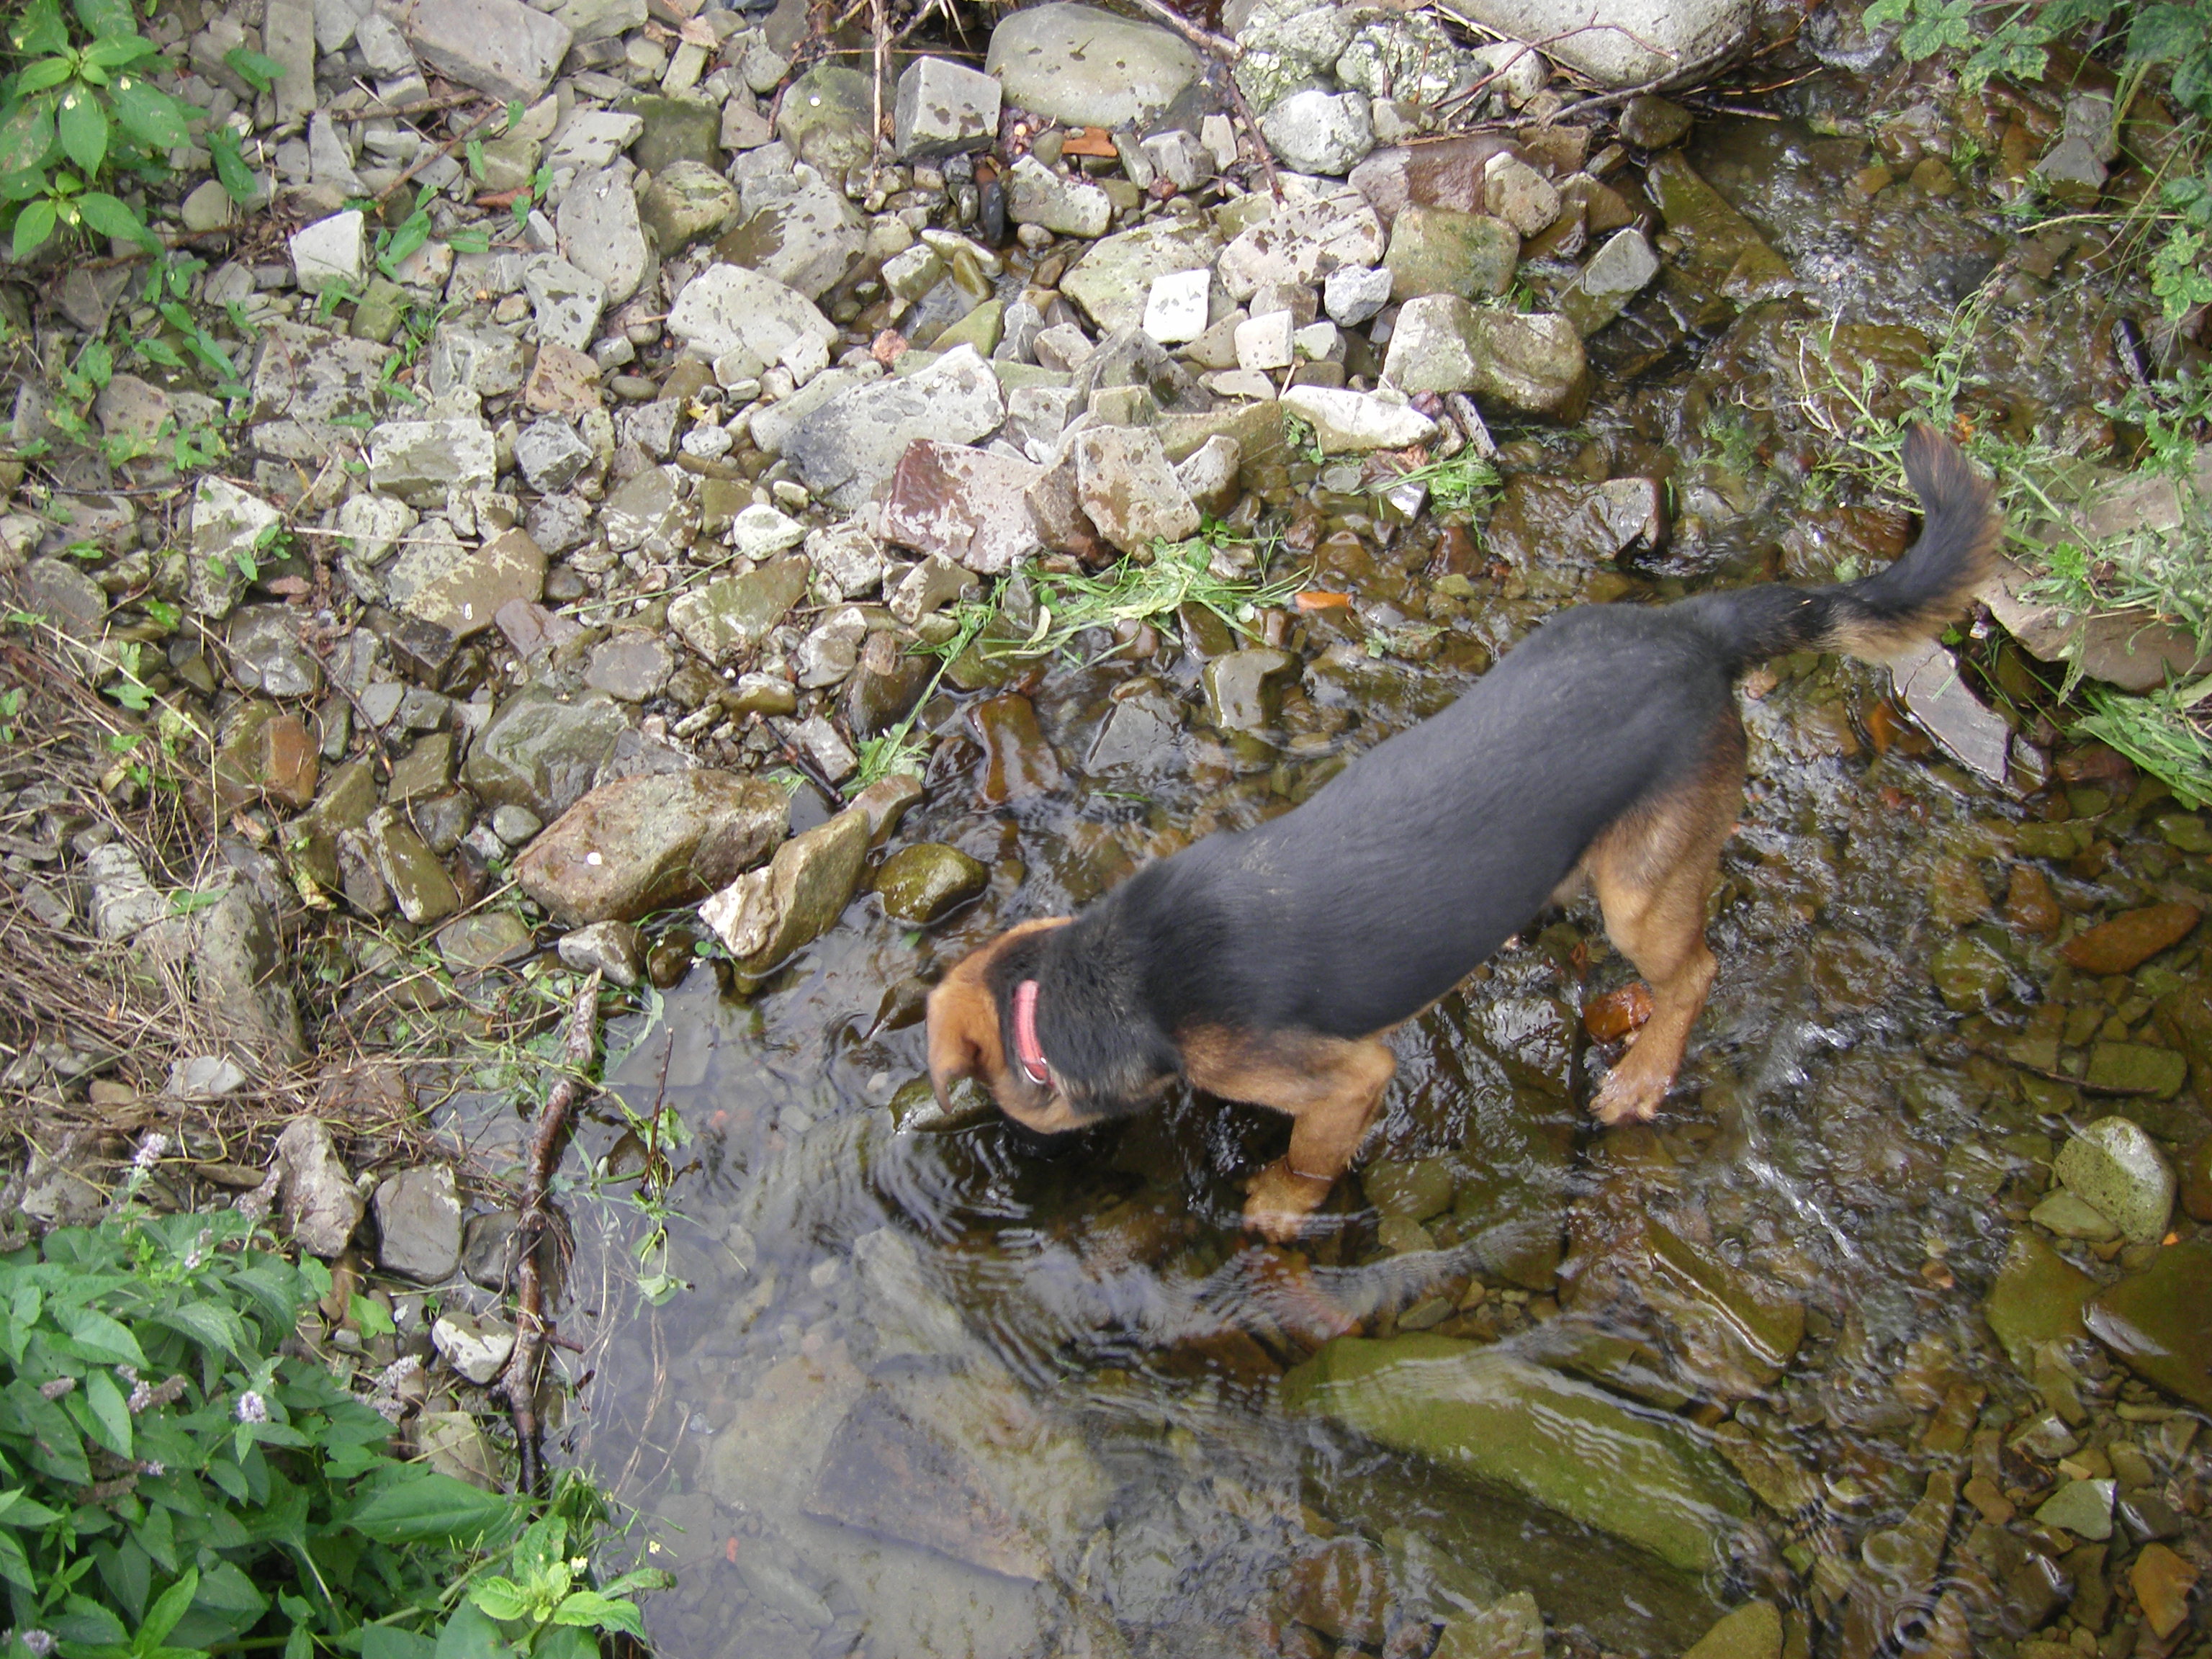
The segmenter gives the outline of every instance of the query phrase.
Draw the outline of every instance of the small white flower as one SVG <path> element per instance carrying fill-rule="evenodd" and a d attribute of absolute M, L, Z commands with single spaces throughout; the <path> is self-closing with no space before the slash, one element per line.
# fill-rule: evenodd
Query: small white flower
<path fill-rule="evenodd" d="M 21 1633 L 21 1639 L 24 1646 L 39 1659 L 46 1659 L 55 1650 L 56 1639 L 51 1632 L 42 1629 L 31 1629 Z"/>
<path fill-rule="evenodd" d="M 161 1132 L 152 1130 L 142 1139 L 132 1160 L 134 1170 L 142 1176 L 149 1171 L 167 1150 L 167 1137 Z"/>
<path fill-rule="evenodd" d="M 242 1423 L 253 1424 L 265 1423 L 270 1419 L 265 1402 L 262 1395 L 254 1390 L 248 1389 L 240 1394 L 236 1409 L 236 1419 Z"/>
<path fill-rule="evenodd" d="M 143 1382 L 137 1382 L 134 1387 L 127 1401 L 127 1409 L 131 1415 L 140 1414 L 152 1402 L 155 1391 L 152 1386 Z"/>
<path fill-rule="evenodd" d="M 139 1463 L 140 1474 L 151 1478 L 158 1478 L 166 1474 L 166 1464 L 160 1460 L 150 1460 Z"/>

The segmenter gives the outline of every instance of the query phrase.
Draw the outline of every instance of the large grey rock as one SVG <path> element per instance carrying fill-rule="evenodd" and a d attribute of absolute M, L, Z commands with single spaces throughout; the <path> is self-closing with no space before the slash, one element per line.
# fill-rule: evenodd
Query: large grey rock
<path fill-rule="evenodd" d="M 895 147 L 900 157 L 935 156 L 989 148 L 996 140 L 1002 100 L 1000 83 L 991 76 L 943 58 L 923 56 L 910 64 L 899 77 L 895 106 Z"/>
<path fill-rule="evenodd" d="M 524 287 L 532 304 L 540 341 L 580 349 L 591 343 L 607 299 L 605 286 L 600 279 L 550 252 L 533 255 L 524 263 Z"/>
<path fill-rule="evenodd" d="M 263 21 L 263 52 L 281 67 L 274 88 L 277 121 L 289 123 L 305 119 L 316 106 L 315 74 L 316 43 L 315 12 L 310 0 L 269 0 Z"/>
<path fill-rule="evenodd" d="M 868 247 L 866 225 L 842 192 L 816 184 L 761 204 L 715 245 L 716 258 L 769 276 L 812 301 L 845 278 Z"/>
<path fill-rule="evenodd" d="M 290 987 L 289 962 L 281 949 L 274 917 L 247 884 L 236 882 L 199 918 L 192 958 L 194 1002 L 203 1019 L 234 1052 L 281 1067 L 295 1063 L 307 1054 L 301 1022 Z"/>
<path fill-rule="evenodd" d="M 251 446 L 261 455 L 320 465 L 342 445 L 356 444 L 361 434 L 352 417 L 376 412 L 381 402 L 380 382 L 389 349 L 382 344 L 279 320 L 264 325 L 254 356 L 247 416 Z"/>
<path fill-rule="evenodd" d="M 1017 223 L 1036 224 L 1059 234 L 1093 239 L 1103 234 L 1111 221 L 1112 203 L 1103 188 L 1080 179 L 1060 175 L 1030 155 L 1024 155 L 1017 161 L 1007 175 L 1006 198 L 1007 216 Z"/>
<path fill-rule="evenodd" d="M 1715 64 L 1739 51 L 1749 38 L 1757 10 L 1746 0 L 1611 0 L 1596 14 L 1580 0 L 1473 0 L 1464 9 L 1468 17 L 1512 41 L 1543 41 L 1547 54 L 1608 88 L 1625 88 L 1652 82 L 1695 83 Z"/>
<path fill-rule="evenodd" d="M 1631 226 L 1616 232 L 1585 264 L 1577 279 L 1560 298 L 1559 309 L 1585 337 L 1611 320 L 1659 273 L 1659 260 L 1641 230 Z"/>
<path fill-rule="evenodd" d="M 1447 209 L 1408 205 L 1393 220 L 1384 264 L 1390 274 L 1389 296 L 1404 302 L 1426 295 L 1449 294 L 1469 297 L 1504 295 L 1510 286 L 1520 256 L 1521 235 L 1502 219 Z"/>
<path fill-rule="evenodd" d="M 501 703 L 473 744 L 462 771 L 462 781 L 484 805 L 523 806 L 545 822 L 556 817 L 586 793 L 629 723 L 617 705 L 604 697 L 586 697 L 564 703 L 547 688 L 532 684 Z"/>
<path fill-rule="evenodd" d="M 451 321 L 441 326 L 432 343 L 428 369 L 431 397 L 442 398 L 459 390 L 483 398 L 507 395 L 520 389 L 525 376 L 524 356 L 520 342 L 506 330 L 492 326 L 475 327 Z"/>
<path fill-rule="evenodd" d="M 570 30 L 574 41 L 580 44 L 617 38 L 646 23 L 647 16 L 647 0 L 559 0 L 548 8 L 553 16 Z"/>
<path fill-rule="evenodd" d="M 717 263 L 699 272 L 680 291 L 666 320 L 670 332 L 699 355 L 712 359 L 742 349 L 767 364 L 776 363 L 798 342 L 809 338 L 828 347 L 838 339 L 838 331 L 806 297 L 769 276 L 734 264 Z"/>
<path fill-rule="evenodd" d="M 1026 491 L 1042 475 L 1042 468 L 1029 462 L 965 446 L 924 439 L 911 444 L 896 465 L 883 513 L 882 532 L 887 540 L 923 553 L 939 555 L 984 575 L 1004 574 L 1038 548 L 1037 533 L 1026 505 Z"/>
<path fill-rule="evenodd" d="M 398 23 L 422 62 L 451 79 L 500 100 L 535 100 L 544 91 L 571 45 L 571 32 L 564 23 L 517 0 L 382 0 L 382 9 Z"/>
<path fill-rule="evenodd" d="M 368 437 L 372 488 L 417 507 L 442 505 L 449 489 L 494 483 L 496 474 L 496 450 L 492 429 L 480 416 L 386 422 L 373 428 Z"/>
<path fill-rule="evenodd" d="M 1386 245 L 1382 222 L 1372 206 L 1358 191 L 1339 190 L 1326 196 L 1285 199 L 1267 220 L 1242 231 L 1221 252 L 1216 270 L 1224 290 L 1240 304 L 1249 300 L 1262 285 L 1312 286 L 1341 266 L 1373 266 L 1382 260 Z"/>
<path fill-rule="evenodd" d="M 1553 313 L 1521 313 L 1473 306 L 1455 295 L 1436 293 L 1410 301 L 1401 308 L 1385 361 L 1385 380 L 1406 393 L 1470 392 L 1484 401 L 1527 413 L 1552 413 L 1565 406 L 1581 386 L 1586 362 L 1579 333 L 1565 318 Z"/>
<path fill-rule="evenodd" d="M 596 171 L 606 167 L 643 132 L 644 118 L 632 112 L 579 107 L 556 130 L 544 155 L 544 163 L 557 175 Z"/>
<path fill-rule="evenodd" d="M 276 1141 L 274 1165 L 278 1178 L 277 1201 L 289 1234 L 303 1249 L 325 1259 L 344 1251 L 367 1207 L 338 1156 L 328 1126 L 319 1119 L 302 1117 L 289 1124 Z"/>
<path fill-rule="evenodd" d="M 994 29 L 983 68 L 1001 82 L 1006 101 L 1035 114 L 1071 125 L 1111 129 L 1141 123 L 1166 109 L 1203 71 L 1195 50 L 1171 32 L 1084 5 L 1057 2 L 1008 13 Z"/>
<path fill-rule="evenodd" d="M 568 422 L 550 416 L 535 422 L 519 434 L 515 442 L 516 463 L 530 488 L 542 494 L 551 494 L 567 489 L 592 462 L 594 453 Z"/>
<path fill-rule="evenodd" d="M 776 133 L 800 160 L 834 177 L 868 163 L 873 152 L 873 88 L 869 76 L 848 67 L 823 65 L 809 70 L 788 84 L 777 107 Z"/>
<path fill-rule="evenodd" d="M 702 658 L 717 665 L 756 646 L 779 623 L 805 592 L 807 568 L 804 558 L 787 558 L 771 562 L 738 576 L 719 579 L 684 593 L 669 606 L 669 624 Z"/>
<path fill-rule="evenodd" d="M 1280 161 L 1304 173 L 1342 176 L 1376 146 L 1368 96 L 1359 92 L 1333 94 L 1315 88 L 1296 93 L 1273 106 L 1261 119 L 1261 132 Z"/>
<path fill-rule="evenodd" d="M 842 511 L 856 511 L 893 470 L 913 440 L 926 437 L 961 443 L 975 441 L 995 430 L 1005 417 L 1005 405 L 999 381 L 990 367 L 970 346 L 952 350 L 915 375 L 874 381 L 844 392 L 817 410 L 788 436 L 783 456 L 809 489 Z"/>
<path fill-rule="evenodd" d="M 1335 77 L 1344 86 L 1372 97 L 1430 109 L 1490 72 L 1486 58 L 1457 44 L 1434 17 L 1424 12 L 1372 17 L 1353 32 L 1333 66 Z"/>
<path fill-rule="evenodd" d="M 386 592 L 392 605 L 407 614 L 439 627 L 461 639 L 490 628 L 500 608 L 515 600 L 534 601 L 543 593 L 546 566 L 545 555 L 526 531 L 515 527 L 471 550 L 456 544 L 426 540 L 406 548 L 386 574 Z"/>
<path fill-rule="evenodd" d="M 607 304 L 619 305 L 635 293 L 651 258 L 628 167 L 619 165 L 592 173 L 578 175 L 570 184 L 557 210 L 556 228 L 561 253 L 570 264 L 602 282 Z"/>
<path fill-rule="evenodd" d="M 1149 546 L 1158 538 L 1177 542 L 1196 532 L 1200 516 L 1171 465 L 1158 435 L 1146 428 L 1100 427 L 1077 432 L 1073 441 L 1077 499 L 1102 536 L 1124 553 Z"/>
<path fill-rule="evenodd" d="M 702 237 L 720 233 L 738 211 L 738 191 L 720 173 L 703 163 L 686 159 L 678 161 L 655 175 L 636 202 L 636 215 L 663 252 L 676 251 Z"/>
<path fill-rule="evenodd" d="M 459 1268 L 462 1238 L 462 1212 L 453 1167 L 437 1164 L 406 1170 L 380 1182 L 372 1202 L 379 1230 L 378 1262 L 383 1268 L 422 1283 L 441 1284 L 451 1278 Z"/>
<path fill-rule="evenodd" d="M 203 616 L 217 619 L 228 615 L 246 582 L 240 558 L 251 559 L 264 532 L 281 522 L 281 514 L 267 503 L 211 474 L 202 477 L 194 494 L 190 544 L 187 551 L 187 599 L 192 609 Z"/>
<path fill-rule="evenodd" d="M 1157 221 L 1097 240 L 1062 279 L 1060 290 L 1104 331 L 1115 332 L 1141 325 L 1152 282 L 1160 276 L 1210 267 L 1221 251 L 1221 240 L 1209 221 L 1202 219 Z"/>
<path fill-rule="evenodd" d="M 304 291 L 314 295 L 333 286 L 356 292 L 367 280 L 367 249 L 363 214 L 358 210 L 348 210 L 310 223 L 291 235 L 289 245 L 297 284 Z"/>
<path fill-rule="evenodd" d="M 726 884 L 767 856 L 785 836 L 790 798 L 772 785 L 727 772 L 704 769 L 622 779 L 592 791 L 535 839 L 514 867 L 515 882 L 563 928 L 609 921 L 630 921 L 653 911 L 691 902 Z"/>

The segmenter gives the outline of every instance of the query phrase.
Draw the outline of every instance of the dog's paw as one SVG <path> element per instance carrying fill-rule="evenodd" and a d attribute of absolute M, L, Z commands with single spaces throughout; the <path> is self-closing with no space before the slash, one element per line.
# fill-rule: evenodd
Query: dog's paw
<path fill-rule="evenodd" d="M 1626 1121 L 1649 1121 L 1657 1115 L 1672 1079 L 1652 1075 L 1634 1066 L 1632 1057 L 1608 1074 L 1590 1103 L 1590 1110 L 1598 1121 L 1609 1127 Z"/>
<path fill-rule="evenodd" d="M 1264 1167 L 1247 1182 L 1243 1224 L 1275 1243 L 1289 1243 L 1297 1237 L 1315 1209 L 1326 1200 L 1333 1184 L 1292 1172 L 1285 1158 Z"/>

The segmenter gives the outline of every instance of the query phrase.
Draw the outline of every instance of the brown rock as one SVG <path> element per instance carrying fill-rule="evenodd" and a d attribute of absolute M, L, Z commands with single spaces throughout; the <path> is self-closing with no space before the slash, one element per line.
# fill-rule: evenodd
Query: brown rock
<path fill-rule="evenodd" d="M 1388 1589 L 1384 1565 L 1379 1551 L 1363 1539 L 1350 1536 L 1335 1539 L 1295 1565 L 1285 1593 L 1290 1616 L 1340 1642 L 1374 1647 L 1382 1642 Z"/>
<path fill-rule="evenodd" d="M 2076 969 L 2101 975 L 2126 974 L 2154 955 L 2185 938 L 2197 927 L 2201 913 L 2195 906 L 2177 902 L 2166 902 L 2124 913 L 2083 932 L 2061 950 L 2063 959 Z"/>
<path fill-rule="evenodd" d="M 319 746 L 302 719 L 298 714 L 286 714 L 275 717 L 261 728 L 259 742 L 261 787 L 272 799 L 295 810 L 307 806 L 313 799 L 319 772 Z"/>
<path fill-rule="evenodd" d="M 979 795 L 983 804 L 994 805 L 1059 790 L 1064 781 L 1054 751 L 1039 727 L 1034 706 L 1026 696 L 1009 694 L 977 704 L 973 714 L 985 752 L 985 778 Z"/>
<path fill-rule="evenodd" d="M 536 413 L 577 416 L 601 407 L 599 365 L 586 353 L 550 340 L 542 344 L 523 392 L 526 407 Z"/>
<path fill-rule="evenodd" d="M 2197 1570 L 2189 1561 L 2162 1544 L 2154 1543 L 2148 1545 L 2130 1570 L 2130 1578 L 2143 1610 L 2145 1620 L 2161 1641 L 2173 1634 L 2186 1617 L 2188 1600 L 2197 1577 Z"/>
<path fill-rule="evenodd" d="M 2197 1143 L 2181 1159 L 2179 1177 L 2179 1197 L 2184 1211 L 2196 1220 L 2212 1223 L 2212 1136 Z"/>
<path fill-rule="evenodd" d="M 1593 1041 L 1603 1042 L 1615 1042 L 1640 1028 L 1650 1017 L 1653 1001 L 1649 988 L 1638 980 L 1594 1000 L 1584 1011 L 1584 1027 Z"/>
<path fill-rule="evenodd" d="M 734 773 L 704 770 L 627 777 L 591 791 L 536 838 L 513 868 L 517 884 L 563 928 L 609 921 L 632 921 L 654 910 L 689 902 L 726 884 L 768 855 L 782 840 L 788 826 L 788 796 L 773 785 Z"/>
<path fill-rule="evenodd" d="M 1034 464 L 967 447 L 921 439 L 908 447 L 894 473 L 883 520 L 884 538 L 927 554 L 935 553 L 985 575 L 1003 574 L 1039 547 L 1039 538 L 1024 497 L 1044 471 Z"/>
<path fill-rule="evenodd" d="M 2041 938 L 2056 933 L 2063 920 L 2063 913 L 2046 874 L 2038 866 L 2020 863 L 2011 868 L 2005 902 L 2005 920 L 2016 930 Z"/>
<path fill-rule="evenodd" d="M 1387 226 L 1407 205 L 1443 207 L 1469 214 L 1484 212 L 1485 174 L 1492 155 L 1513 153 L 1515 147 L 1504 138 L 1489 135 L 1449 140 L 1414 149 L 1395 147 L 1375 151 L 1353 169 L 1347 181 L 1362 194 Z"/>

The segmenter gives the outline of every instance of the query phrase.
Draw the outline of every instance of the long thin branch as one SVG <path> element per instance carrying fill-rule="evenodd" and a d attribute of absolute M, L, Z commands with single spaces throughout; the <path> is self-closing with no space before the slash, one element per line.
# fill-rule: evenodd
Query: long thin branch
<path fill-rule="evenodd" d="M 542 1490 L 544 1474 L 536 1390 L 550 1324 L 543 1311 L 544 1290 L 537 1247 L 548 1225 L 547 1191 L 567 1133 L 570 1113 L 589 1086 L 585 1076 L 596 1048 L 598 1001 L 602 975 L 596 969 L 589 975 L 572 1001 L 564 1045 L 562 1073 L 550 1090 L 532 1136 L 522 1202 L 513 1237 L 518 1307 L 515 1345 L 498 1388 L 507 1401 L 518 1444 L 520 1491 L 535 1495 Z"/>

